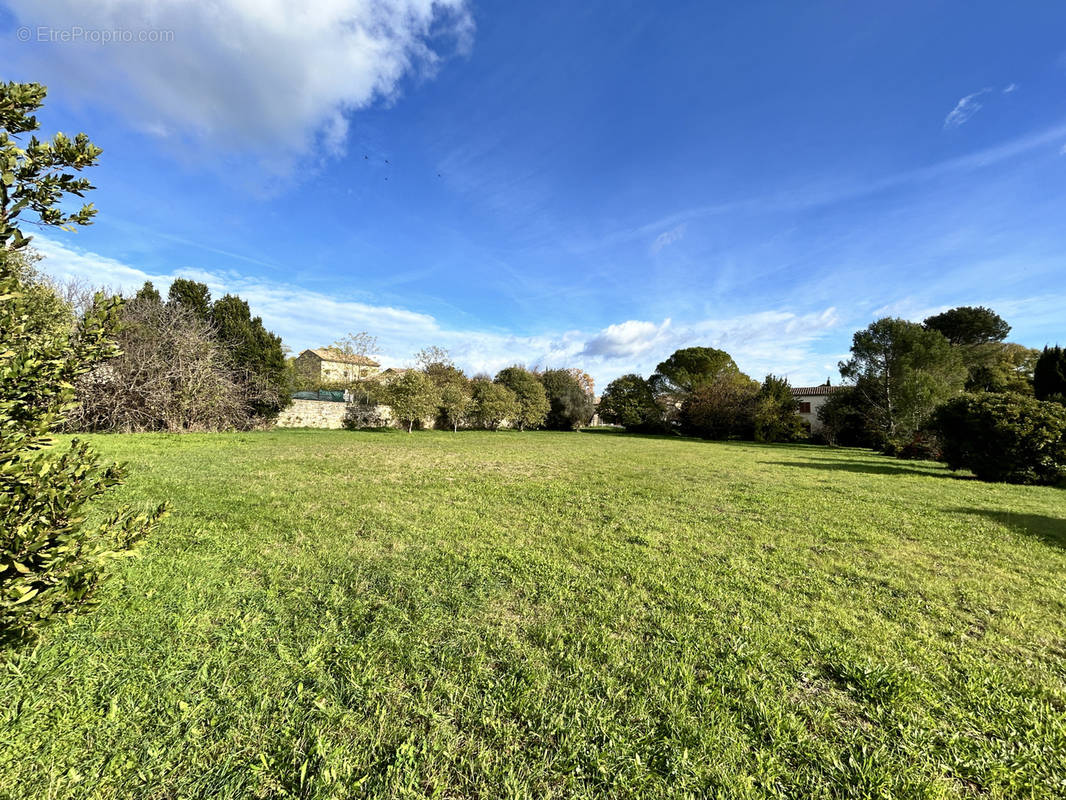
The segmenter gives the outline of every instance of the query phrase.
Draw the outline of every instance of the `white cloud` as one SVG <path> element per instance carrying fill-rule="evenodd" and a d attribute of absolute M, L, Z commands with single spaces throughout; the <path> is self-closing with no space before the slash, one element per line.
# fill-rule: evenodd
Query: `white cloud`
<path fill-rule="evenodd" d="M 1017 84 L 1012 82 L 1001 91 L 1005 94 L 1013 93 L 1018 88 Z"/>
<path fill-rule="evenodd" d="M 816 353 L 818 343 L 842 323 L 836 309 L 831 307 L 821 311 L 802 314 L 781 310 L 766 311 L 731 317 L 697 322 L 681 333 L 682 346 L 700 344 L 720 348 L 730 353 L 743 371 L 758 379 L 768 373 L 784 375 L 800 383 L 807 383 L 815 377 L 811 375 L 812 366 L 825 357 Z"/>
<path fill-rule="evenodd" d="M 658 235 L 651 246 L 651 253 L 657 253 L 666 247 L 680 240 L 684 237 L 686 231 L 687 225 L 684 222 L 671 229 Z"/>
<path fill-rule="evenodd" d="M 983 106 L 978 99 L 992 90 L 986 88 L 966 96 L 960 99 L 952 110 L 945 118 L 943 127 L 946 129 L 960 126 L 967 122 L 970 118 L 980 110 Z"/>
<path fill-rule="evenodd" d="M 379 337 L 383 364 L 410 365 L 414 353 L 428 345 L 445 346 L 459 365 L 470 374 L 491 373 L 515 363 L 545 367 L 580 366 L 591 373 L 600 387 L 624 372 L 650 374 L 658 363 L 679 347 L 703 345 L 725 348 L 745 371 L 758 378 L 767 372 L 790 375 L 801 381 L 813 379 L 810 368 L 826 358 L 815 354 L 815 344 L 839 323 L 835 309 L 809 314 L 773 311 L 702 320 L 677 326 L 668 318 L 661 323 L 633 320 L 612 324 L 597 332 L 575 330 L 518 335 L 495 329 L 450 328 L 431 315 L 413 310 L 364 302 L 229 271 L 220 272 L 188 267 L 167 274 L 142 270 L 115 259 L 74 249 L 63 242 L 37 235 L 32 245 L 43 254 L 42 270 L 59 279 L 78 279 L 130 293 L 150 279 L 163 294 L 175 276 L 203 281 L 216 299 L 226 293 L 238 293 L 295 352 L 328 344 L 349 332 L 365 330 Z"/>
<path fill-rule="evenodd" d="M 664 340 L 671 323 L 670 319 L 666 319 L 662 324 L 658 325 L 651 322 L 631 320 L 608 326 L 586 342 L 580 355 L 609 359 L 632 359 L 643 354 Z"/>
<path fill-rule="evenodd" d="M 396 98 L 403 77 L 431 75 L 442 59 L 437 50 L 469 47 L 474 26 L 465 0 L 324 0 L 307 4 L 275 0 L 220 0 L 188 3 L 181 0 L 95 0 L 89 4 L 72 0 L 12 0 L 8 3 L 21 23 L 36 31 L 171 31 L 169 42 L 98 42 L 82 40 L 39 44 L 19 51 L 49 83 L 70 81 L 71 88 L 105 99 L 144 132 L 160 137 L 191 136 L 202 145 L 234 152 L 252 152 L 283 170 L 291 159 L 318 148 L 332 155 L 344 150 L 349 114 L 378 101 Z"/>

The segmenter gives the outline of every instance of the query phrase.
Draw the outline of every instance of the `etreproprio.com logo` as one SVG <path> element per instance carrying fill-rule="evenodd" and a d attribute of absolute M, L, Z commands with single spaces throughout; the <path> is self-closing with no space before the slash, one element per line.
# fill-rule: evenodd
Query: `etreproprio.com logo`
<path fill-rule="evenodd" d="M 48 26 L 22 26 L 16 30 L 16 40 L 23 42 L 65 43 L 116 44 L 154 43 L 168 43 L 174 41 L 174 30 L 157 29 L 88 28 L 80 26 L 72 26 L 68 28 L 59 28 Z"/>

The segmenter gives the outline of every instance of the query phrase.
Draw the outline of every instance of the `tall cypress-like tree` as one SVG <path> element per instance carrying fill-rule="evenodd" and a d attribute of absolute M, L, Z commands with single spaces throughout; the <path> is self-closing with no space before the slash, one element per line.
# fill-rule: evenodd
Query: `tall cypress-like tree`
<path fill-rule="evenodd" d="M 149 302 L 160 303 L 162 299 L 160 294 L 151 281 L 146 281 L 140 290 L 138 290 L 135 296 L 135 299 Z"/>
<path fill-rule="evenodd" d="M 211 308 L 210 291 L 205 284 L 190 279 L 178 278 L 173 281 L 170 287 L 168 295 L 168 302 L 179 303 L 203 319 L 208 319 Z"/>
<path fill-rule="evenodd" d="M 1066 404 L 1066 349 L 1059 346 L 1045 347 L 1035 365 L 1033 378 L 1034 392 L 1037 399 L 1055 401 Z"/>
<path fill-rule="evenodd" d="M 253 317 L 247 302 L 236 296 L 227 294 L 211 306 L 209 317 L 214 326 L 217 339 L 229 352 L 235 367 L 256 384 L 259 391 L 253 393 L 252 402 L 253 410 L 259 416 L 274 414 L 284 406 L 288 398 L 288 373 L 281 338 L 266 329 L 260 317 Z"/>

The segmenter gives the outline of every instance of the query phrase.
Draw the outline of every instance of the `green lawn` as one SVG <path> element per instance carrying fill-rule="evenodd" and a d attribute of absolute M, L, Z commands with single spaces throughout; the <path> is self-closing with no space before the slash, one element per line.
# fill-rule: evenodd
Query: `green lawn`
<path fill-rule="evenodd" d="M 168 497 L 175 512 L 143 547 L 143 558 L 122 561 L 93 612 L 52 628 L 38 646 L 4 667 L 0 679 L 0 796 L 7 798 L 510 797 L 1066 797 L 1066 490 L 981 484 L 931 464 L 894 461 L 865 451 L 700 442 L 603 434 L 280 431 L 256 434 L 92 437 L 102 453 L 131 462 L 132 478 L 116 498 L 139 503 Z"/>

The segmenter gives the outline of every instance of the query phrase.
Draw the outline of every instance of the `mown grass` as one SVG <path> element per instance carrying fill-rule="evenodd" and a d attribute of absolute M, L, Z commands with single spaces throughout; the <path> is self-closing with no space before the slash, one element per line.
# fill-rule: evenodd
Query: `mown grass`
<path fill-rule="evenodd" d="M 987 484 L 955 477 L 935 464 L 898 462 L 866 452 L 587 434 L 278 432 L 259 434 L 97 437 L 99 450 L 131 464 L 132 478 L 117 501 L 172 500 L 175 511 L 135 560 L 123 561 L 94 612 L 58 626 L 4 667 L 0 689 L 0 787 L 7 798 L 485 797 L 794 797 L 1052 797 L 1066 793 L 1066 491 Z"/>

